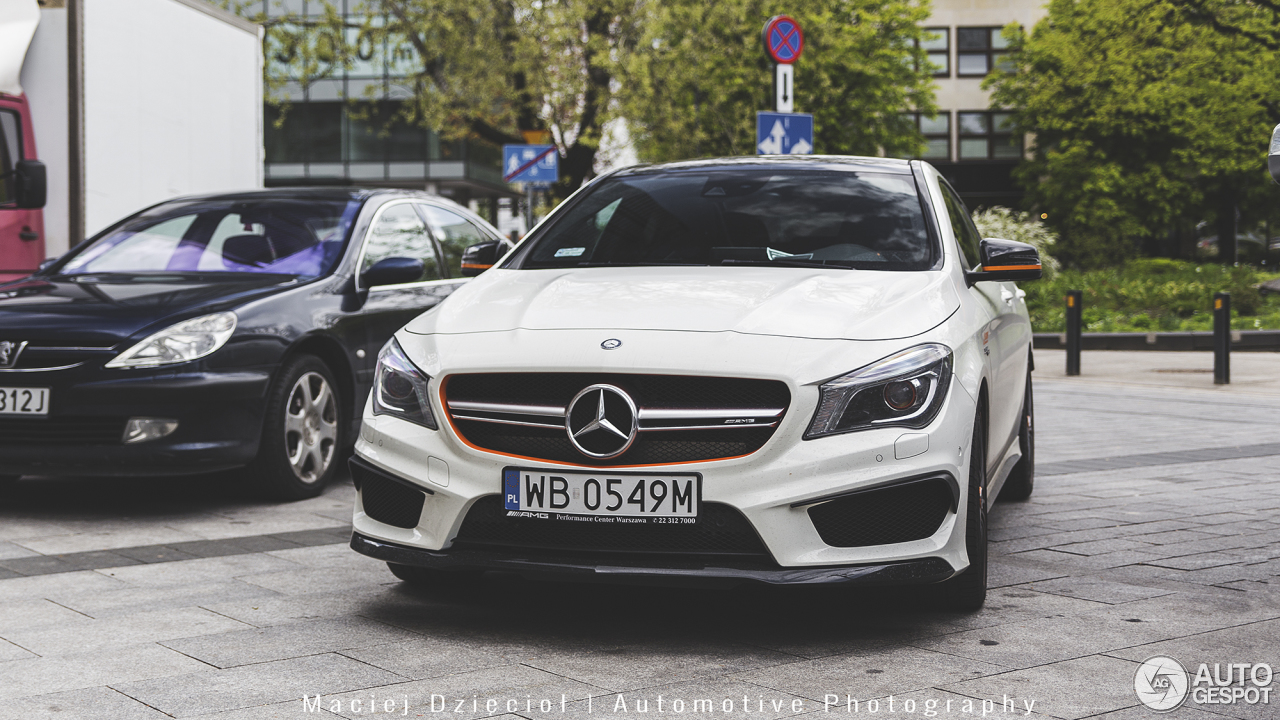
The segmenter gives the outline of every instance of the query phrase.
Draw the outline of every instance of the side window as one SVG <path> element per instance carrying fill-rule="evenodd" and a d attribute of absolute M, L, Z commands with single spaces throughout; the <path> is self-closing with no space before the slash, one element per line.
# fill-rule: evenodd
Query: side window
<path fill-rule="evenodd" d="M 392 257 L 405 257 L 422 260 L 425 272 L 419 281 L 435 280 L 441 278 L 439 266 L 431 236 L 418 214 L 410 203 L 399 203 L 383 209 L 369 232 L 360 269 L 361 274 L 381 260 Z"/>
<path fill-rule="evenodd" d="M 431 224 L 431 228 L 440 242 L 445 264 L 452 277 L 461 277 L 461 258 L 464 250 L 472 245 L 493 240 L 490 236 L 482 231 L 475 225 L 457 213 L 432 205 L 420 205 Z"/>
<path fill-rule="evenodd" d="M 18 161 L 22 159 L 22 150 L 19 118 L 16 113 L 9 111 L 0 111 L 0 204 L 16 202 L 16 197 L 13 172 Z"/>
<path fill-rule="evenodd" d="M 941 189 L 952 229 L 967 265 L 966 269 L 971 269 L 980 264 L 980 245 L 981 237 L 968 211 L 963 202 L 951 187 L 946 182 L 940 182 Z"/>

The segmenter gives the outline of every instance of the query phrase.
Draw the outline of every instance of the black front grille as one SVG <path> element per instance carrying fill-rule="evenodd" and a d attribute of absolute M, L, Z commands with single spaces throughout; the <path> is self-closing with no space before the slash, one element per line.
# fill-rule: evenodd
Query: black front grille
<path fill-rule="evenodd" d="M 455 540 L 455 547 L 508 548 L 536 556 L 540 551 L 586 555 L 617 553 L 692 557 L 709 559 L 738 557 L 772 560 L 754 529 L 742 514 L 732 507 L 717 503 L 704 503 L 701 507 L 698 522 L 693 524 L 621 524 L 547 520 L 508 517 L 500 495 L 480 497 L 469 511 Z"/>
<path fill-rule="evenodd" d="M 83 445 L 120 445 L 122 441 L 126 419 L 115 417 L 78 417 L 42 418 L 33 417 L 18 419 L 0 419 L 0 445 L 12 446 Z"/>
<path fill-rule="evenodd" d="M 906 542 L 930 537 L 935 533 L 953 506 L 953 493 L 950 483 L 943 477 L 931 477 L 856 493 L 810 507 L 808 513 L 819 535 L 826 544 L 836 547 L 861 547 Z"/>
<path fill-rule="evenodd" d="M 568 373 L 493 373 L 452 375 L 446 380 L 446 400 L 566 407 L 578 392 L 593 384 L 610 384 L 625 390 L 640 408 L 692 408 L 703 409 L 736 408 L 788 408 L 791 394 L 784 382 L 755 379 L 683 376 Z M 471 444 L 490 451 L 547 461 L 608 466 L 664 464 L 713 460 L 743 456 L 759 450 L 772 435 L 778 426 L 640 432 L 628 452 L 606 460 L 589 458 L 575 449 L 562 428 L 530 427 L 453 418 L 453 424 L 459 434 Z"/>
<path fill-rule="evenodd" d="M 370 518 L 389 525 L 406 529 L 416 527 L 421 517 L 426 495 L 423 491 L 414 488 L 406 484 L 384 476 L 381 472 L 353 459 L 350 465 L 353 478 L 360 490 L 362 504 L 364 511 Z"/>

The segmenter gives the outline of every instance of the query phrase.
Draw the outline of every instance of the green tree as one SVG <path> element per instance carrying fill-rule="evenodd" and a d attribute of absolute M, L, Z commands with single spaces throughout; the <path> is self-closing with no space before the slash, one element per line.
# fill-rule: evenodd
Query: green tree
<path fill-rule="evenodd" d="M 1171 238 L 1180 238 L 1186 255 L 1196 221 L 1217 218 L 1222 261 L 1233 262 L 1236 212 L 1258 213 L 1266 179 L 1263 160 L 1280 93 L 1280 64 L 1275 51 L 1245 36 L 1216 30 L 1175 0 L 1051 0 L 1047 17 L 1029 35 L 1014 26 L 1005 30 L 1012 37 L 1013 67 L 988 79 L 995 106 L 1014 108 L 1018 129 L 1035 135 L 1034 158 L 1015 171 L 1031 202 L 1046 212 L 1062 235 L 1056 251 L 1064 260 L 1080 266 L 1099 266 L 1162 247 L 1167 255 Z"/>
<path fill-rule="evenodd" d="M 937 113 L 926 55 L 914 43 L 923 36 L 919 26 L 929 15 L 927 0 L 718 0 L 671 0 L 649 3 L 643 38 L 627 66 L 623 110 L 641 158 L 654 161 L 706 156 L 755 154 L 755 112 L 773 108 L 772 65 L 763 52 L 761 30 L 766 20 L 775 14 L 791 14 L 804 29 L 805 49 L 795 68 L 795 110 L 815 114 L 815 153 L 913 155 L 923 148 L 923 139 L 903 110 L 917 110 L 929 115 Z"/>

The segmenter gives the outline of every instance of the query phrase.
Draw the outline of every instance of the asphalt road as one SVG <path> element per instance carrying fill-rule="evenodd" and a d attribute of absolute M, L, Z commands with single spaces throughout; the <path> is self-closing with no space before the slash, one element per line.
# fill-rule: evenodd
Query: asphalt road
<path fill-rule="evenodd" d="M 1171 655 L 1194 676 L 1201 663 L 1280 663 L 1280 394 L 1267 393 L 1266 368 L 1280 369 L 1280 356 L 1258 356 L 1260 382 L 1216 390 L 1201 372 L 1158 372 L 1210 360 L 1206 354 L 1086 354 L 1084 378 L 1061 378 L 1061 353 L 1037 353 L 1038 477 L 1036 495 L 1026 503 L 999 503 L 992 514 L 992 590 L 983 612 L 956 615 L 930 609 L 919 593 L 755 588 L 704 590 L 547 584 L 499 577 L 462 592 L 417 593 L 398 583 L 382 565 L 346 549 L 353 489 L 345 482 L 315 500 L 280 506 L 246 500 L 235 473 L 196 480 L 24 480 L 0 505 L 0 718 L 291 718 L 341 716 L 674 718 L 889 717 L 1153 717 L 1133 689 L 1142 660 Z M 1275 704 L 1202 704 L 1192 697 L 1170 717 L 1196 719 L 1280 717 Z"/>

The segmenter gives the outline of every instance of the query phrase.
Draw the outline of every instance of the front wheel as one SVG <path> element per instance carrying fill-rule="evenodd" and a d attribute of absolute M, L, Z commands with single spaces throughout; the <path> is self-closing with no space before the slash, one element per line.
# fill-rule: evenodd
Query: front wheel
<path fill-rule="evenodd" d="M 314 497 L 320 494 L 337 472 L 343 440 L 344 410 L 333 375 L 325 363 L 313 356 L 299 356 L 282 367 L 267 399 L 263 433 L 258 456 L 252 469 L 266 492 L 273 498 L 289 501 Z"/>
<path fill-rule="evenodd" d="M 1019 444 L 1022 457 L 1014 467 L 1000 492 L 999 499 L 1016 501 L 1027 500 L 1031 495 L 1034 488 L 1035 462 L 1034 413 L 1031 374 L 1028 371 L 1019 434 Z"/>
<path fill-rule="evenodd" d="M 985 492 L 986 480 L 986 448 L 983 422 L 980 415 L 975 424 L 972 442 L 967 499 L 966 530 L 966 549 L 970 566 L 956 576 L 940 584 L 939 604 L 946 609 L 968 612 L 980 610 L 984 604 L 987 591 L 988 542 L 987 537 L 987 513 Z"/>

